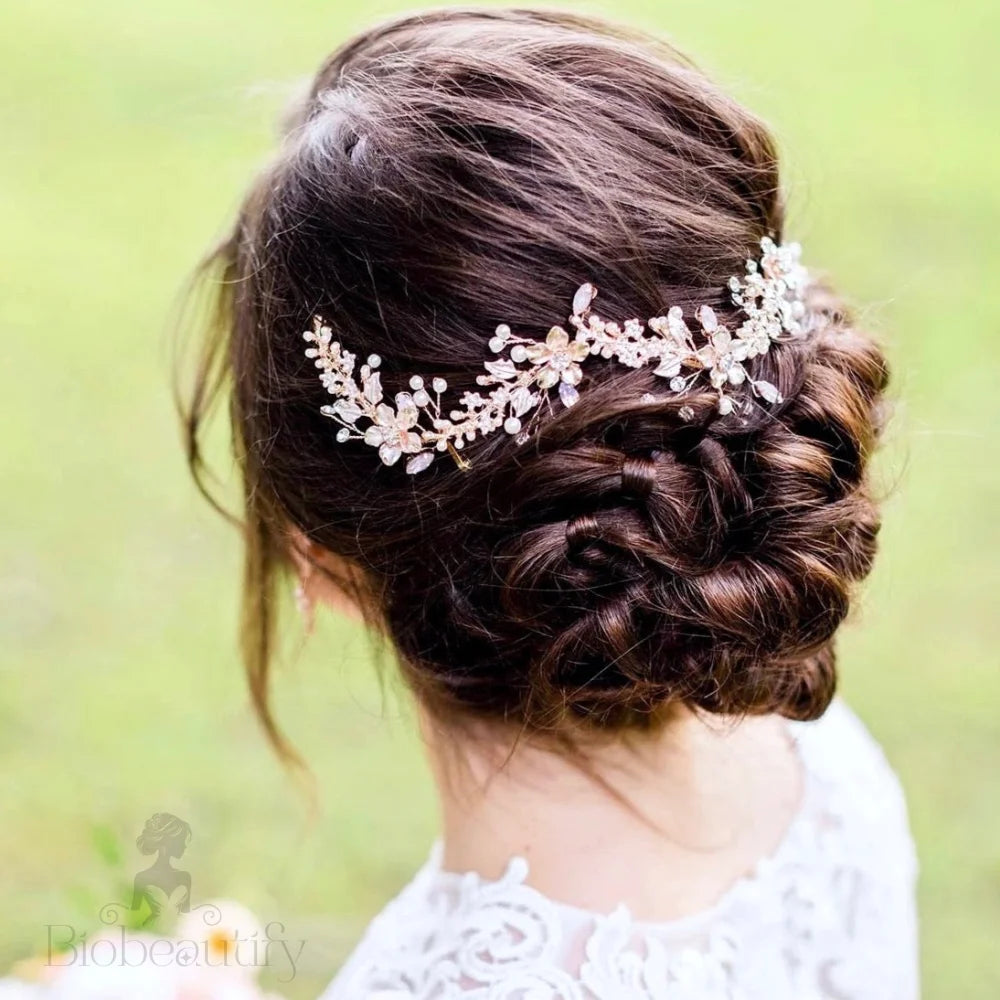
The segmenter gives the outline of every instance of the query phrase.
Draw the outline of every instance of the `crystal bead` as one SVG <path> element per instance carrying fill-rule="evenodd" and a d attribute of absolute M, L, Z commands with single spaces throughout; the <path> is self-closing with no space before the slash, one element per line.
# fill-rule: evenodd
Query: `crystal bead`
<path fill-rule="evenodd" d="M 373 369 L 378 367 L 381 363 L 381 357 L 374 353 L 368 356 L 367 361 L 368 365 Z"/>
<path fill-rule="evenodd" d="M 573 303 L 573 313 L 576 315 L 581 315 L 588 309 L 597 293 L 596 287 L 588 282 L 578 288 L 574 296 Z"/>
<path fill-rule="evenodd" d="M 781 401 L 781 395 L 776 386 L 767 381 L 759 380 L 752 383 L 754 391 L 767 402 L 773 404 Z"/>
<path fill-rule="evenodd" d="M 416 374 L 409 379 L 409 387 L 414 390 L 421 390 L 424 386 L 424 379 Z"/>
<path fill-rule="evenodd" d="M 691 421 L 694 417 L 694 411 L 692 407 L 688 405 L 683 405 L 678 411 L 678 415 L 684 422 Z"/>
<path fill-rule="evenodd" d="M 434 457 L 434 453 L 430 451 L 423 451 L 408 459 L 405 468 L 407 473 L 412 475 L 420 472 L 426 469 L 432 462 Z"/>
<path fill-rule="evenodd" d="M 565 406 L 569 407 L 575 404 L 579 398 L 579 392 L 575 387 L 565 382 L 561 382 L 558 390 L 560 398 Z"/>
<path fill-rule="evenodd" d="M 346 428 L 342 428 L 337 431 L 336 436 L 336 440 L 341 443 L 345 442 L 349 439 L 350 435 L 350 431 Z"/>
<path fill-rule="evenodd" d="M 718 321 L 715 312 L 709 306 L 701 305 L 698 311 L 698 319 L 704 330 L 709 333 L 714 332 L 718 327 Z"/>
<path fill-rule="evenodd" d="M 379 449 L 379 456 L 381 460 L 386 466 L 390 466 L 396 463 L 401 456 L 402 452 L 398 446 L 384 444 Z"/>
<path fill-rule="evenodd" d="M 432 381 L 432 387 L 435 393 L 443 393 L 447 388 L 447 383 L 445 379 L 441 377 L 435 377 Z"/>

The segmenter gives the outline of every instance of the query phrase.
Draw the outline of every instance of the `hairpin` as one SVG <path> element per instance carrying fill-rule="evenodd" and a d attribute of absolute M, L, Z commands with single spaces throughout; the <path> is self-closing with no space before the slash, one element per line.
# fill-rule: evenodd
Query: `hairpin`
<path fill-rule="evenodd" d="M 771 405 L 781 402 L 780 390 L 769 381 L 753 378 L 746 363 L 769 352 L 772 342 L 804 335 L 804 294 L 809 274 L 801 264 L 799 244 L 778 245 L 766 237 L 760 242 L 761 258 L 746 260 L 746 274 L 728 279 L 731 300 L 746 318 L 731 332 L 708 305 L 697 307 L 694 317 L 700 330 L 696 339 L 679 306 L 644 322 L 633 318 L 620 324 L 607 321 L 590 310 L 598 290 L 589 282 L 576 290 L 567 326 L 553 326 L 543 341 L 516 335 L 506 323 L 498 326 L 488 344 L 496 359 L 487 361 L 476 381 L 487 392 L 465 391 L 455 408 L 446 409 L 441 400 L 448 387 L 445 378 L 409 377 L 409 391 L 398 392 L 388 402 L 381 384 L 380 357 L 371 353 L 355 375 L 357 357 L 343 348 L 322 316 L 314 316 L 313 329 L 302 336 L 310 345 L 305 352 L 320 371 L 320 382 L 337 401 L 320 409 L 340 424 L 336 441 L 360 440 L 377 449 L 384 465 L 393 465 L 406 454 L 405 470 L 412 475 L 428 468 L 437 452 L 449 452 L 462 467 L 468 465 L 458 453 L 466 443 L 501 429 L 523 444 L 543 401 L 551 408 L 553 388 L 565 408 L 577 403 L 584 362 L 590 357 L 610 358 L 633 369 L 655 363 L 654 374 L 666 380 L 671 393 L 684 394 L 704 378 L 717 393 L 717 410 L 723 416 L 734 412 L 739 404 L 729 390 L 748 384 L 752 395 Z M 692 419 L 693 409 L 681 406 L 680 419 Z M 750 408 L 750 397 L 740 405 Z"/>

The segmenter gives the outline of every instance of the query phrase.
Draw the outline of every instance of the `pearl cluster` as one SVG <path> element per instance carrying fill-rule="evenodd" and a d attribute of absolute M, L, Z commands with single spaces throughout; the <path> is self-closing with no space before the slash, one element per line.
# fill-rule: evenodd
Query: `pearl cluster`
<path fill-rule="evenodd" d="M 461 466 L 468 465 L 458 453 L 466 443 L 501 429 L 521 443 L 528 439 L 525 418 L 536 419 L 543 400 L 551 407 L 550 390 L 554 389 L 565 408 L 578 402 L 584 362 L 594 355 L 636 368 L 655 363 L 654 374 L 664 379 L 673 393 L 684 394 L 705 377 L 717 394 L 720 415 L 735 413 L 739 404 L 730 391 L 747 383 L 753 396 L 773 405 L 782 401 L 778 388 L 766 380 L 754 379 L 746 363 L 769 352 L 772 342 L 805 334 L 803 298 L 809 275 L 799 262 L 798 244 L 777 245 L 769 238 L 762 239 L 760 260 L 747 259 L 745 276 L 729 278 L 730 296 L 745 318 L 735 330 L 728 330 L 706 304 L 695 310 L 699 333 L 692 332 L 679 306 L 644 322 L 634 318 L 620 324 L 606 321 L 590 310 L 598 289 L 584 283 L 576 292 L 567 326 L 552 326 L 543 341 L 517 336 L 506 323 L 497 327 L 487 346 L 497 359 L 487 361 L 476 382 L 488 392 L 465 391 L 454 409 L 443 410 L 441 396 L 448 389 L 445 378 L 410 377 L 408 391 L 397 392 L 389 403 L 381 387 L 380 358 L 372 353 L 357 371 L 357 357 L 343 348 L 321 316 L 314 317 L 313 328 L 302 335 L 310 345 L 305 352 L 320 371 L 320 382 L 336 400 L 320 410 L 340 424 L 337 441 L 361 440 L 378 450 L 381 461 L 389 467 L 406 455 L 405 471 L 413 475 L 426 469 L 438 452 L 448 451 Z M 682 419 L 691 419 L 694 411 L 687 405 L 678 411 Z M 749 397 L 740 405 L 752 407 Z"/>

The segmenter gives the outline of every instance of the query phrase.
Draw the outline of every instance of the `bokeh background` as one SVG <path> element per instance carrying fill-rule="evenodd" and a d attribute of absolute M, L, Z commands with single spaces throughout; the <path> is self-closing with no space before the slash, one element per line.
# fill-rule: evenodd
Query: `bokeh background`
<path fill-rule="evenodd" d="M 185 273 L 231 215 L 240 191 L 273 141 L 272 120 L 295 84 L 352 31 L 403 6 L 316 0 L 7 0 L 0 12 L 2 427 L 0 534 L 0 968 L 44 946 L 46 923 L 96 927 L 96 913 L 144 863 L 133 843 L 149 813 L 168 810 L 188 819 L 195 833 L 182 865 L 192 873 L 194 898 L 235 897 L 307 941 L 296 980 L 279 986 L 290 998 L 314 998 L 371 915 L 422 859 L 435 830 L 434 804 L 404 698 L 376 684 L 368 641 L 355 626 L 327 620 L 301 653 L 293 634 L 278 686 L 277 713 L 316 776 L 316 810 L 267 749 L 248 709 L 234 644 L 239 556 L 236 535 L 202 505 L 185 475 L 170 398 L 168 316 Z M 775 126 L 787 157 L 793 231 L 853 298 L 890 347 L 899 405 L 882 476 L 890 491 L 882 561 L 842 642 L 843 690 L 886 748 L 907 789 L 922 862 L 920 896 L 925 997 L 983 1000 L 1000 996 L 1000 697 L 998 587 L 1000 258 L 1000 132 L 997 128 L 999 7 L 991 0 L 906 3 L 703 0 L 620 0 L 606 6 L 573 4 L 664 32 Z"/>

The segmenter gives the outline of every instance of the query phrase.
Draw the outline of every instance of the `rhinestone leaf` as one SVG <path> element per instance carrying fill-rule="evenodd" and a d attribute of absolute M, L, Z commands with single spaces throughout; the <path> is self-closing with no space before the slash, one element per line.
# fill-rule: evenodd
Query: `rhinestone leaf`
<path fill-rule="evenodd" d="M 362 416 L 363 412 L 358 403 L 350 399 L 342 399 L 333 404 L 332 410 L 343 420 L 349 423 L 355 423 Z"/>
<path fill-rule="evenodd" d="M 526 387 L 519 387 L 511 392 L 510 397 L 510 404 L 515 416 L 523 416 L 535 403 L 535 399 L 530 390 Z"/>
<path fill-rule="evenodd" d="M 659 365 L 654 371 L 655 375 L 663 377 L 672 378 L 680 374 L 681 368 L 681 359 L 676 355 L 665 355 L 662 359 Z"/>
<path fill-rule="evenodd" d="M 508 380 L 516 377 L 517 371 L 512 361 L 508 359 L 502 359 L 497 361 L 489 361 L 484 363 L 484 367 L 493 375 L 504 380 Z"/>

